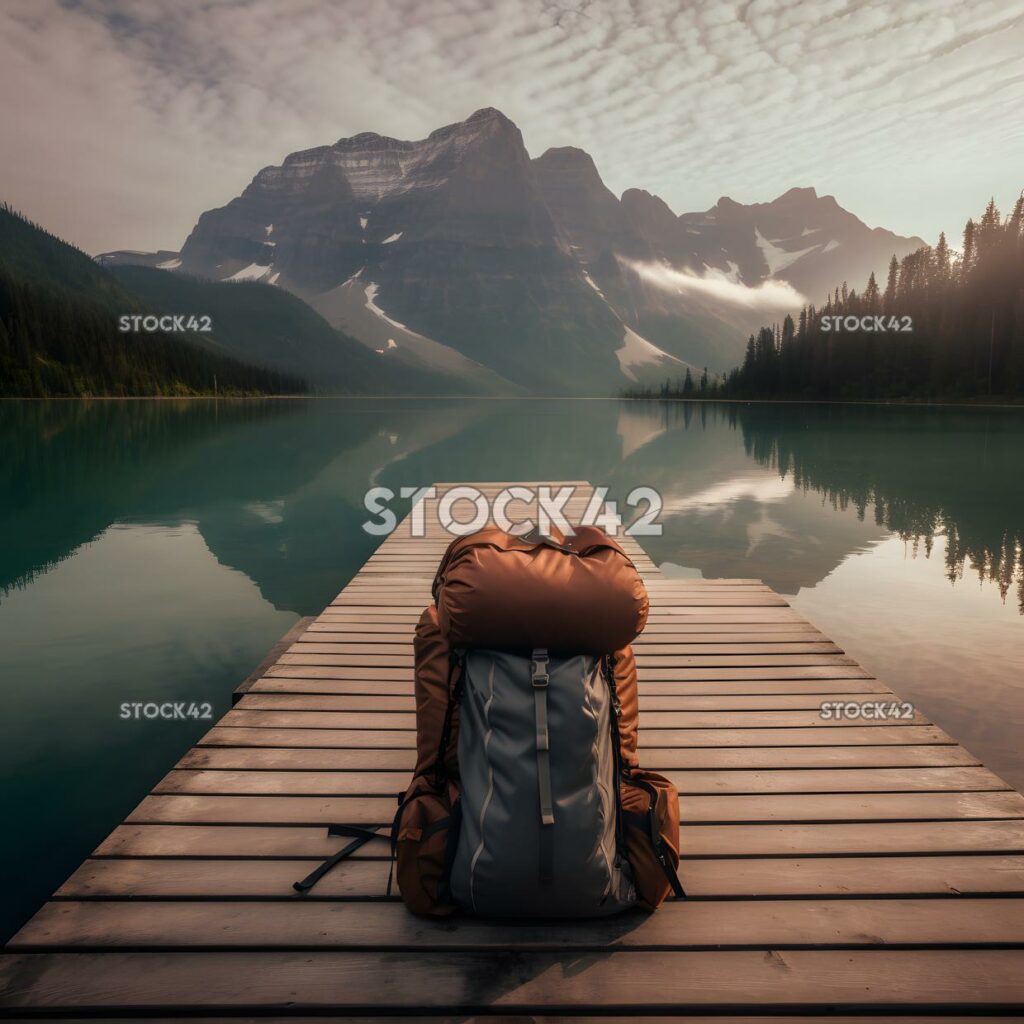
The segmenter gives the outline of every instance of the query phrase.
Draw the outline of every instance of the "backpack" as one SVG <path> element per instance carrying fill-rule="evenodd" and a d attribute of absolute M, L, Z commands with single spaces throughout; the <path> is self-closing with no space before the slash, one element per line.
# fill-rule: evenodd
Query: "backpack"
<path fill-rule="evenodd" d="M 417 742 L 417 761 L 412 781 L 400 800 L 391 835 L 399 889 L 408 908 L 418 914 L 445 915 L 458 909 L 491 916 L 578 917 L 604 916 L 637 905 L 653 911 L 671 892 L 684 895 L 677 878 L 679 829 L 678 796 L 669 780 L 639 767 L 637 752 L 637 685 L 635 660 L 628 644 L 645 625 L 648 603 L 642 580 L 620 547 L 596 528 L 584 528 L 570 541 L 512 537 L 492 528 L 454 541 L 443 558 L 434 585 L 435 602 L 421 616 L 414 639 Z M 548 646 L 526 644 L 536 636 Z"/>

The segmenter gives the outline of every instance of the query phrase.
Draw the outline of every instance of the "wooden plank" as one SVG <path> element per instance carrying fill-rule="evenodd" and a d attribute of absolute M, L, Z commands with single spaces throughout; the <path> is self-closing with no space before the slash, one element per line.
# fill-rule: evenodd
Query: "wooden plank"
<path fill-rule="evenodd" d="M 712 770 L 879 768 L 980 766 L 978 760 L 962 747 L 949 745 L 889 746 L 764 747 L 728 748 L 645 748 L 644 764 L 652 769 L 665 772 L 673 769 Z M 391 750 L 319 748 L 231 747 L 194 747 L 183 755 L 176 767 L 180 769 L 331 771 L 402 771 L 410 773 L 415 763 L 415 752 L 411 749 Z"/>
<path fill-rule="evenodd" d="M 992 819 L 1007 818 L 1024 819 L 1024 796 L 1012 792 L 825 794 L 734 796 L 684 796 L 680 798 L 680 818 L 691 827 L 702 823 L 747 822 L 846 821 Z M 396 799 L 352 797 L 153 795 L 144 798 L 125 820 L 129 823 L 164 823 L 327 824 L 336 823 L 387 825 L 393 820 Z"/>
<path fill-rule="evenodd" d="M 721 711 L 666 711 L 657 713 L 657 729 L 723 729 L 792 728 L 820 729 L 885 728 L 895 720 L 908 724 L 928 725 L 927 719 L 917 711 L 908 717 L 879 718 L 866 721 L 860 718 L 824 718 L 819 710 L 756 711 L 751 710 Z M 300 711 L 247 710 L 240 706 L 225 714 L 221 721 L 227 726 L 275 728 L 311 728 L 415 731 L 415 715 L 396 711 L 374 712 Z"/>
<path fill-rule="evenodd" d="M 666 771 L 666 775 L 682 794 L 830 793 L 972 791 L 1008 791 L 1010 787 L 987 768 L 933 768 L 746 771 Z M 285 795 L 392 795 L 405 789 L 409 778 L 408 772 L 394 771 L 260 771 L 193 770 L 173 769 L 152 789 L 154 794 Z"/>
<path fill-rule="evenodd" d="M 919 950 L 862 949 L 846 950 L 611 952 L 597 958 L 574 957 L 570 966 L 558 952 L 520 952 L 513 961 L 502 952 L 311 952 L 99 953 L 13 954 L 0 962 L 0 990 L 8 1010 L 41 1007 L 54 1011 L 181 1009 L 200 1000 L 214 1009 L 272 1011 L 286 1005 L 293 1011 L 365 1012 L 365 1008 L 473 1012 L 484 1010 L 522 1013 L 563 1011 L 566 1006 L 635 1012 L 645 1010 L 680 1011 L 711 1006 L 834 1008 L 838 1003 L 859 1010 L 940 1008 L 949 1011 L 1008 1008 L 1024 1004 L 1024 950 L 998 949 Z"/>
<path fill-rule="evenodd" d="M 804 728 L 794 728 L 642 729 L 639 738 L 639 748 L 656 747 L 730 747 L 870 745 L 888 745 L 953 744 L 954 740 L 935 726 L 893 725 Z M 351 729 L 236 727 L 217 725 L 201 738 L 199 745 L 298 747 L 330 747 L 352 749 L 411 749 L 414 745 L 414 735 L 407 730 L 367 731 Z"/>
<path fill-rule="evenodd" d="M 833 695 L 846 694 L 862 700 L 873 694 L 891 695 L 891 691 L 876 679 L 861 677 L 831 679 L 751 680 L 641 681 L 639 685 L 640 698 L 650 700 L 658 698 L 715 696 L 816 695 L 821 699 L 833 699 Z M 346 680 L 280 676 L 269 676 L 255 682 L 249 693 L 361 695 L 365 696 L 408 695 L 413 693 L 413 680 Z"/>
<path fill-rule="evenodd" d="M 688 632 L 681 627 L 673 632 L 642 634 L 632 644 L 634 651 L 646 650 L 656 654 L 652 649 L 660 645 L 749 644 L 777 649 L 779 645 L 818 643 L 826 641 L 824 635 L 814 630 L 783 632 Z M 402 649 L 413 649 L 413 632 L 409 629 L 378 631 L 370 635 L 358 628 L 353 630 L 346 625 L 338 626 L 328 623 L 314 621 L 299 639 L 300 643 L 328 643 L 352 645 L 352 653 L 368 653 L 357 648 L 376 649 L 381 645 L 393 645 Z"/>
<path fill-rule="evenodd" d="M 651 643 L 634 645 L 634 652 L 640 664 L 661 664 L 656 658 L 671 658 L 674 664 L 676 654 L 686 657 L 701 656 L 729 657 L 733 656 L 841 654 L 842 650 L 832 642 L 785 642 L 777 641 L 769 644 L 752 642 L 740 644 L 727 643 L 687 644 L 667 643 L 659 644 Z M 291 646 L 288 651 L 289 655 L 302 654 L 327 654 L 345 658 L 344 664 L 374 664 L 378 662 L 362 660 L 369 657 L 386 658 L 389 664 L 413 665 L 413 641 L 397 643 L 338 642 L 329 638 L 322 642 L 319 636 L 305 638 Z"/>
<path fill-rule="evenodd" d="M 492 922 L 467 920 L 454 930 L 449 922 L 420 921 L 392 906 L 363 906 L 292 899 L 284 902 L 242 903 L 225 901 L 148 903 L 59 901 L 49 903 L 11 940 L 11 950 L 93 947 L 155 949 L 202 947 L 236 949 L 341 948 L 371 947 L 492 950 L 670 950 L 768 947 L 774 949 L 932 946 L 1024 945 L 1024 899 L 959 898 L 954 915 L 941 899 L 888 899 L 728 901 L 669 906 L 658 914 L 624 914 L 600 921 Z"/>
<path fill-rule="evenodd" d="M 725 679 L 731 680 L 750 679 L 832 679 L 871 678 L 870 674 L 856 665 L 840 664 L 836 665 L 739 668 L 646 668 L 644 674 L 646 682 L 694 680 L 699 681 Z M 410 669 L 394 667 L 310 666 L 279 663 L 268 670 L 266 675 L 300 679 L 312 678 L 316 679 L 409 680 L 411 676 Z"/>
<path fill-rule="evenodd" d="M 676 668 L 709 667 L 713 668 L 736 667 L 858 666 L 853 659 L 846 655 L 823 654 L 748 655 L 744 654 L 696 655 L 680 655 L 662 658 L 638 653 L 636 657 L 638 668 L 652 673 L 672 671 Z M 300 653 L 289 652 L 282 655 L 277 664 L 283 666 L 401 666 L 412 672 L 412 655 L 336 655 L 316 653 Z"/>
<path fill-rule="evenodd" d="M 962 855 L 898 856 L 685 858 L 680 865 L 680 877 L 691 900 L 788 897 L 795 898 L 913 895 L 954 897 L 991 894 L 1024 895 L 1024 854 L 978 854 Z M 322 863 L 314 859 L 95 858 L 86 861 L 54 894 L 60 899 L 275 899 L 295 902 L 342 899 L 386 901 L 389 862 L 379 857 L 357 856 L 330 871 L 307 896 L 298 897 L 291 885 Z M 455 941 L 464 941 L 463 928 L 475 926 L 473 918 L 464 918 L 453 929 L 450 920 L 442 925 Z M 668 902 L 654 918 L 689 913 L 688 906 Z M 392 891 L 395 914 L 414 928 L 422 923 L 397 906 L 398 896 Z M 360 906 L 360 916 L 376 913 L 375 907 Z"/>
<path fill-rule="evenodd" d="M 1019 820 L 966 820 L 923 822 L 791 823 L 781 824 L 681 826 L 680 847 L 683 857 L 803 857 L 857 855 L 876 856 L 990 853 L 1024 854 L 1024 823 Z M 276 826 L 262 823 L 259 827 L 232 825 L 121 825 L 97 847 L 96 857 L 229 857 L 325 858 L 337 851 L 342 840 L 328 837 L 324 827 Z M 372 842 L 357 856 L 389 857 L 389 845 L 384 839 Z"/>
<path fill-rule="evenodd" d="M 857 704 L 880 702 L 902 706 L 892 692 L 876 692 L 869 695 L 854 692 L 789 694 L 709 694 L 691 695 L 683 693 L 666 694 L 646 689 L 639 696 L 640 715 L 657 714 L 658 724 L 671 725 L 659 713 L 679 711 L 821 710 L 823 704 L 851 702 Z M 240 710 L 304 711 L 321 711 L 414 714 L 415 700 L 407 687 L 403 694 L 371 693 L 354 694 L 305 693 L 288 690 L 277 692 L 252 691 L 235 706 Z"/>

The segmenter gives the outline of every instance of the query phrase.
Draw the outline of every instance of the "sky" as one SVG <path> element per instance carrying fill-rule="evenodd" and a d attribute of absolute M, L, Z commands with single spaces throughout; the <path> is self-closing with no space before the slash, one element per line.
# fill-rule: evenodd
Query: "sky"
<path fill-rule="evenodd" d="M 84 250 L 179 248 L 201 211 L 227 203 L 266 165 L 279 163 L 288 153 L 366 131 L 415 140 L 484 106 L 498 107 L 517 123 L 533 156 L 553 145 L 586 148 L 613 192 L 640 187 L 662 196 L 677 213 L 707 209 L 725 194 L 744 204 L 769 200 L 794 186 L 814 186 L 869 223 L 934 241 L 941 229 L 957 240 L 967 216 L 978 215 L 991 195 L 1006 210 L 1024 185 L 1024 0 L 710 0 L 694 3 L 663 0 L 231 0 L 2 0 L 0 15 L 0 198 Z"/>

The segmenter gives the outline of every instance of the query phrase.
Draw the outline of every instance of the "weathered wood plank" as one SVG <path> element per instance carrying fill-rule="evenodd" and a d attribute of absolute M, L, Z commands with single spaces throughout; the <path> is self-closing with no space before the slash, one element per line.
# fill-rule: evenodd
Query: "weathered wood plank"
<path fill-rule="evenodd" d="M 665 771 L 681 794 L 830 793 L 972 791 L 1009 791 L 1009 787 L 987 768 L 935 768 L 744 771 Z M 156 794 L 279 795 L 329 795 L 392 796 L 408 784 L 408 773 L 400 771 L 337 771 L 333 772 L 252 770 L 242 771 L 173 769 L 151 791 Z"/>
<path fill-rule="evenodd" d="M 735 796 L 680 796 L 680 819 L 690 825 L 721 822 L 934 820 L 1024 818 L 1024 796 L 1011 792 L 943 792 L 848 794 L 843 793 L 823 794 Z M 127 823 L 162 823 L 327 824 L 336 823 L 387 825 L 393 817 L 396 800 L 374 797 L 149 795 L 125 819 Z"/>
<path fill-rule="evenodd" d="M 979 766 L 978 760 L 961 746 L 935 744 L 916 746 L 844 746 L 705 748 L 645 748 L 644 765 L 662 772 L 673 769 L 714 770 L 878 768 Z M 180 769 L 347 771 L 363 769 L 368 772 L 411 771 L 415 762 L 414 750 L 275 747 L 238 746 L 202 746 L 193 748 L 184 754 L 176 766 Z"/>
<path fill-rule="evenodd" d="M 854 692 L 789 694 L 667 694 L 645 688 L 639 696 L 640 715 L 652 714 L 659 725 L 672 725 L 660 713 L 684 711 L 761 711 L 812 710 L 821 711 L 823 704 L 852 703 L 859 705 L 880 702 L 886 705 L 893 704 L 900 708 L 903 704 L 890 692 L 875 692 L 868 695 Z M 375 693 L 354 695 L 322 693 L 312 694 L 294 691 L 265 692 L 256 687 L 235 705 L 238 710 L 321 711 L 414 714 L 416 700 L 407 689 L 406 695 Z"/>
<path fill-rule="evenodd" d="M 775 858 L 685 858 L 680 865 L 680 877 L 690 899 L 855 897 L 905 895 L 957 897 L 990 894 L 1024 895 L 1024 855 L 979 853 L 967 855 Z M 247 859 L 99 858 L 87 860 L 55 893 L 59 899 L 213 899 L 252 898 L 302 901 L 347 899 L 385 901 L 389 863 L 384 859 L 358 856 L 329 872 L 307 896 L 298 897 L 291 885 L 321 863 L 313 859 Z M 463 929 L 476 923 L 466 917 L 453 929 L 449 920 L 441 926 L 457 942 L 470 946 Z M 422 922 L 396 906 L 389 914 L 420 935 Z M 654 917 L 673 919 L 688 912 L 687 905 L 668 903 Z M 376 905 L 359 907 L 360 917 L 376 914 Z M 584 926 L 594 933 L 594 924 Z"/>
<path fill-rule="evenodd" d="M 646 668 L 644 674 L 646 682 L 694 680 L 698 681 L 724 679 L 729 680 L 754 679 L 829 679 L 872 678 L 865 670 L 856 665 L 839 664 L 811 665 L 748 668 L 744 667 L 726 668 L 711 667 L 703 668 Z M 279 663 L 267 670 L 267 675 L 301 679 L 308 678 L 377 680 L 410 680 L 410 669 L 398 667 L 311 666 Z"/>
<path fill-rule="evenodd" d="M 366 1007 L 474 1012 L 486 1009 L 506 1012 L 561 1011 L 568 1005 L 584 1008 L 679 1011 L 691 1008 L 738 1005 L 831 1008 L 838 1004 L 861 1009 L 920 1009 L 931 1007 L 953 1010 L 1014 1007 L 1024 1003 L 1024 950 L 994 949 L 924 950 L 875 949 L 845 950 L 612 952 L 595 959 L 549 952 L 522 952 L 512 961 L 502 952 L 432 952 L 420 949 L 413 954 L 334 952 L 89 953 L 13 954 L 0 962 L 0 990 L 7 1008 L 45 1007 L 53 1011 L 177 1009 L 197 1002 L 216 1009 L 275 1010 L 286 1004 L 291 1010 L 363 1011 Z"/>
<path fill-rule="evenodd" d="M 941 899 L 877 899 L 694 902 L 685 906 L 669 906 L 659 914 L 631 913 L 601 921 L 493 923 L 469 920 L 454 930 L 449 922 L 417 921 L 391 907 L 305 901 L 242 903 L 224 901 L 151 903 L 58 901 L 49 903 L 12 940 L 11 949 L 117 947 L 166 949 L 192 946 L 257 949 L 378 947 L 408 949 L 469 949 L 676 950 L 765 946 L 775 949 L 828 947 L 1024 945 L 1024 899 L 965 898 L 957 900 L 955 915 Z"/>
<path fill-rule="evenodd" d="M 783 728 L 654 729 L 645 727 L 640 733 L 639 744 L 641 751 L 648 747 L 730 747 L 870 745 L 887 745 L 954 744 L 953 739 L 935 726 L 902 725 L 850 726 L 845 727 Z M 414 745 L 414 736 L 408 729 L 369 732 L 353 729 L 294 728 L 222 726 L 217 725 L 201 738 L 199 745 L 362 748 L 411 749 Z"/>
<path fill-rule="evenodd" d="M 891 695 L 891 691 L 876 679 L 865 677 L 835 679 L 751 680 L 641 681 L 638 687 L 641 701 L 659 698 L 720 696 L 815 695 L 822 700 L 833 699 L 833 695 L 848 694 L 859 700 L 871 699 L 870 695 Z M 281 676 L 267 676 L 251 684 L 250 693 L 359 695 L 363 696 L 412 695 L 413 680 L 345 680 Z"/>
<path fill-rule="evenodd" d="M 1024 822 L 1018 820 L 960 820 L 956 821 L 916 822 L 798 823 L 777 824 L 681 826 L 680 851 L 686 857 L 785 857 L 859 855 L 892 855 L 976 853 L 1024 854 Z M 342 841 L 327 836 L 325 827 L 277 826 L 262 823 L 259 827 L 228 825 L 124 825 L 120 826 L 96 848 L 96 857 L 260 857 L 323 858 L 336 852 Z M 389 854 L 388 843 L 372 841 L 356 858 L 367 856 L 386 858 Z"/>
<path fill-rule="evenodd" d="M 895 720 L 911 725 L 928 726 L 928 720 L 919 713 L 866 720 L 859 718 L 825 718 L 819 710 L 758 711 L 753 710 L 719 711 L 665 711 L 657 713 L 656 728 L 660 730 L 691 729 L 807 728 L 816 729 L 884 728 Z M 397 711 L 369 712 L 247 710 L 241 706 L 225 714 L 221 721 L 227 726 L 273 728 L 316 728 L 415 731 L 415 715 Z"/>
<path fill-rule="evenodd" d="M 652 643 L 634 645 L 634 651 L 640 663 L 660 664 L 654 659 L 660 657 L 687 656 L 734 656 L 840 654 L 842 649 L 830 642 L 789 642 L 776 641 L 772 643 L 749 642 L 744 644 L 722 643 L 692 644 Z M 324 642 L 317 636 L 303 638 L 288 648 L 288 654 L 327 654 L 346 657 L 345 664 L 374 664 L 378 662 L 358 660 L 366 657 L 387 658 L 389 664 L 412 664 L 413 650 L 412 640 L 402 643 L 337 642 L 329 638 Z"/>

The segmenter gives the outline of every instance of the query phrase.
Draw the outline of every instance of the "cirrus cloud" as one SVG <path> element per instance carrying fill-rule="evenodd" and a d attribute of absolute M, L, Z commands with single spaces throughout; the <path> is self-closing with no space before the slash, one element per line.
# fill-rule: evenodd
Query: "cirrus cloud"
<path fill-rule="evenodd" d="M 706 0 L 581 0 L 573 5 L 553 0 L 224 0 L 7 0 L 0 7 L 0 129 L 5 145 L 0 168 L 0 195 L 86 249 L 178 247 L 200 210 L 222 204 L 240 191 L 258 169 L 297 150 L 363 131 L 416 139 L 483 106 L 497 106 L 518 123 L 534 156 L 550 146 L 575 145 L 590 151 L 613 191 L 640 186 L 663 196 L 677 211 L 705 209 L 724 193 L 744 203 L 771 199 L 799 180 L 830 194 L 870 223 L 933 239 L 940 228 L 955 231 L 993 192 L 1004 206 L 1017 194 L 1023 162 L 1024 0 Z"/>

